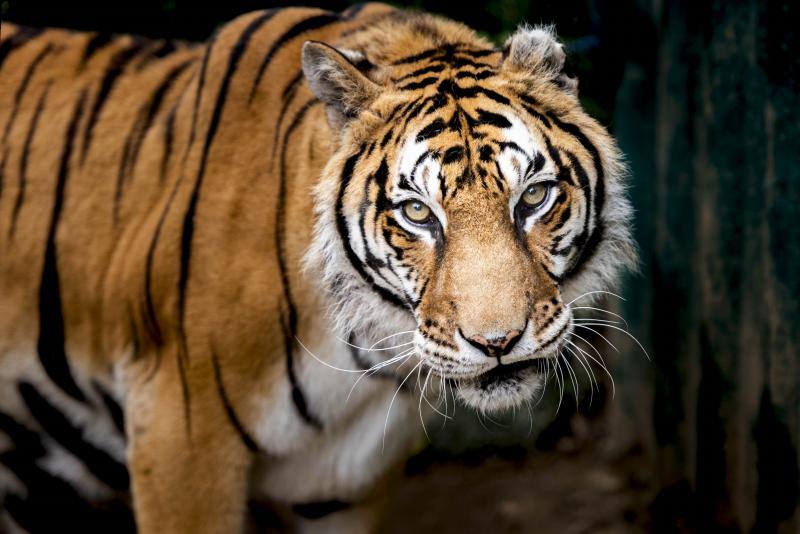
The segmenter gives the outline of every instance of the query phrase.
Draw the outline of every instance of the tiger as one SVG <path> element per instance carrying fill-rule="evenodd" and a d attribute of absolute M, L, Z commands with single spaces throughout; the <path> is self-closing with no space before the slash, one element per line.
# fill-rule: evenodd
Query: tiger
<path fill-rule="evenodd" d="M 542 392 L 550 367 L 573 332 L 574 300 L 611 290 L 636 262 L 623 156 L 609 132 L 584 111 L 554 28 L 522 25 L 499 47 L 458 21 L 380 4 L 363 4 L 337 13 L 306 7 L 249 12 L 219 27 L 204 44 L 2 24 L 0 43 L 0 492 L 3 532 L 48 532 L 68 524 L 106 532 L 243 532 L 273 520 L 296 532 L 373 532 L 406 460 L 420 438 L 423 405 L 430 415 L 436 401 L 419 393 L 452 388 L 462 404 L 485 414 L 515 408 Z"/>

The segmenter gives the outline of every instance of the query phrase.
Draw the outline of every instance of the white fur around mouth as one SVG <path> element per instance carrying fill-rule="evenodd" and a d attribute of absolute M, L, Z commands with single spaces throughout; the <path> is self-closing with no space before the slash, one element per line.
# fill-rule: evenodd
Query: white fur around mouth
<path fill-rule="evenodd" d="M 538 358 L 509 365 L 501 365 L 496 367 L 480 376 L 459 381 L 458 395 L 467 405 L 483 412 L 497 412 L 520 405 L 537 394 L 542 388 L 545 378 L 541 369 L 544 359 Z"/>

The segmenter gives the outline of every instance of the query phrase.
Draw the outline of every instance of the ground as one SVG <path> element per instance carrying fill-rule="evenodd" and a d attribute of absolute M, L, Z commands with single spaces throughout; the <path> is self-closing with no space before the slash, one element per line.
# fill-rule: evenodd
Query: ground
<path fill-rule="evenodd" d="M 605 534 L 646 532 L 644 487 L 639 489 L 622 467 L 626 460 L 612 462 L 591 447 L 571 452 L 528 452 L 492 454 L 482 459 L 441 460 L 424 453 L 409 465 L 408 476 L 403 482 L 388 514 L 386 524 L 382 531 L 389 534 L 426 533 L 447 534 L 454 533 L 538 533 L 577 534 L 582 533 Z"/>

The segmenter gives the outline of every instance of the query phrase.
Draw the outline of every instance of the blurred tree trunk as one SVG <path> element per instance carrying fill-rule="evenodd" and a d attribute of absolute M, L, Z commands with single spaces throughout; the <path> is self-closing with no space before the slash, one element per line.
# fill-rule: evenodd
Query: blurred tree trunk
<path fill-rule="evenodd" d="M 631 326 L 653 358 L 649 363 L 628 343 L 627 354 L 617 362 L 618 399 L 614 433 L 624 445 L 641 444 L 653 471 L 652 530 L 657 531 L 800 532 L 798 508 L 798 427 L 800 416 L 800 83 L 800 4 L 795 1 L 674 1 L 638 3 L 654 24 L 651 58 L 627 66 L 616 109 L 615 130 L 632 164 L 634 202 L 637 208 L 637 235 L 643 258 L 643 275 L 630 279 L 625 314 L 633 319 Z"/>

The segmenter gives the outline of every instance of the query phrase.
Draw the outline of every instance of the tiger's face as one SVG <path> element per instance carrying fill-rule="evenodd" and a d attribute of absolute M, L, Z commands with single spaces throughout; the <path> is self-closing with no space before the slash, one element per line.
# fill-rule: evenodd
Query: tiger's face
<path fill-rule="evenodd" d="M 390 67 L 371 77 L 355 67 L 356 54 L 347 57 L 320 44 L 305 45 L 304 62 L 312 89 L 328 104 L 331 124 L 341 123 L 346 136 L 328 165 L 320 188 L 315 257 L 324 258 L 326 277 L 337 296 L 337 319 L 347 327 L 367 330 L 403 328 L 404 318 L 412 324 L 416 354 L 433 373 L 456 382 L 461 399 L 482 411 L 493 411 L 521 404 L 541 387 L 545 362 L 557 356 L 571 331 L 570 298 L 609 287 L 620 266 L 632 264 L 634 255 L 627 228 L 630 210 L 621 189 L 619 157 L 608 133 L 582 112 L 575 94 L 576 82 L 563 73 L 564 53 L 548 31 L 525 29 L 511 38 L 504 53 L 456 44 L 394 60 Z M 330 98 L 330 86 L 346 85 L 353 94 L 354 80 L 364 85 L 365 101 Z M 355 105 L 361 111 L 354 113 L 345 107 Z M 336 77 L 345 72 L 347 83 Z"/>
<path fill-rule="evenodd" d="M 462 398 L 484 410 L 513 406 L 529 396 L 538 386 L 541 361 L 557 354 L 570 328 L 571 313 L 563 301 L 560 284 L 565 244 L 573 242 L 584 228 L 578 221 L 586 200 L 577 183 L 560 173 L 558 165 L 547 152 L 546 141 L 523 115 L 479 99 L 443 106 L 443 117 L 415 120 L 410 134 L 402 141 L 391 171 L 387 199 L 392 208 L 375 220 L 392 259 L 388 260 L 402 280 L 402 295 L 410 304 L 416 320 L 415 345 L 418 353 L 435 373 L 458 382 Z"/>

